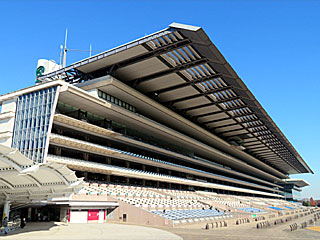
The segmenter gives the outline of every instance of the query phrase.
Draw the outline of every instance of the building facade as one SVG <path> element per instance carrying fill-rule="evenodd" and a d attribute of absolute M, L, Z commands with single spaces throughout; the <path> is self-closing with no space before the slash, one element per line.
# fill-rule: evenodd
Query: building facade
<path fill-rule="evenodd" d="M 77 177 L 83 177 L 86 181 L 90 181 L 184 190 L 200 190 L 228 194 L 278 198 L 283 198 L 285 194 L 284 179 L 289 179 L 289 174 L 313 172 L 308 166 L 224 58 L 201 28 L 173 23 L 169 28 L 81 61 L 56 71 L 37 77 L 38 85 L 0 96 L 0 103 L 2 107 L 0 118 L 0 143 L 16 149 L 36 163 L 52 162 L 66 165 L 76 172 Z"/>

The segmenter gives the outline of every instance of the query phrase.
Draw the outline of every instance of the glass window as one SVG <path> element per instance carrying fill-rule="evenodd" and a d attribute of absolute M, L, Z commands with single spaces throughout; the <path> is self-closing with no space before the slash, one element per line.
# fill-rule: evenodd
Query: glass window
<path fill-rule="evenodd" d="M 40 91 L 27 94 L 20 96 L 17 101 L 17 111 L 15 120 L 15 124 L 13 138 L 12 147 L 18 148 L 20 152 L 21 152 L 35 162 L 43 162 L 44 154 L 44 149 L 39 152 L 39 147 L 45 148 L 45 143 L 47 136 L 48 126 L 50 119 L 52 116 L 53 106 L 54 100 L 56 96 L 56 87 L 51 87 L 53 88 L 45 89 Z"/>

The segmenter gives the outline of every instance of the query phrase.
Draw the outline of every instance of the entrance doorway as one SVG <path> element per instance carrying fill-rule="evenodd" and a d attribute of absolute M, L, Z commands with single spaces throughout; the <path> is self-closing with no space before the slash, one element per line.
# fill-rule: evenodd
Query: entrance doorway
<path fill-rule="evenodd" d="M 88 212 L 88 221 L 98 221 L 99 219 L 99 209 L 89 209 Z"/>

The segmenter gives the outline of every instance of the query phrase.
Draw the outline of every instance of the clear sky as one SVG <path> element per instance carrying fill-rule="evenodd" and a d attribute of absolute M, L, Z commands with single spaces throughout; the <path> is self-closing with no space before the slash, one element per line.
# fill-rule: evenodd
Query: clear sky
<path fill-rule="evenodd" d="M 316 174 L 303 174 L 292 176 L 294 178 L 303 178 L 312 185 L 304 189 L 302 196 L 320 199 L 320 163 L 319 159 L 320 139 L 320 126 L 319 122 L 320 114 L 319 99 L 320 83 L 318 71 L 320 67 L 320 1 L 295 0 L 289 1 L 268 0 L 252 1 L 247 0 L 193 1 L 188 0 L 134 1 L 31 1 L 9 1 L 0 0 L 0 71 L 0 95 L 34 84 L 37 61 L 40 58 L 59 60 L 60 45 L 64 40 L 65 29 L 68 28 L 68 47 L 72 49 L 88 49 L 91 43 L 93 49 L 106 50 L 136 39 L 143 36 L 165 28 L 173 21 L 203 27 L 206 32 L 222 53 L 300 154 Z M 89 56 L 84 52 L 70 52 L 67 60 L 68 64 Z"/>

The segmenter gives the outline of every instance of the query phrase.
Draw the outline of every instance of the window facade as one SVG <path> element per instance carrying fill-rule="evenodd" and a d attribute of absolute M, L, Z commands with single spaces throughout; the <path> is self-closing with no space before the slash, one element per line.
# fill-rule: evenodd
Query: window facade
<path fill-rule="evenodd" d="M 20 152 L 30 159 L 37 163 L 42 163 L 44 159 L 45 150 L 48 131 L 50 120 L 53 110 L 53 105 L 56 97 L 57 91 L 57 87 L 53 87 L 19 96 L 17 101 L 17 105 L 15 119 L 15 123 L 12 146 L 13 148 L 17 148 Z"/>
<path fill-rule="evenodd" d="M 133 106 L 113 96 L 100 90 L 98 90 L 98 96 L 103 99 L 107 101 L 117 105 L 126 109 L 135 113 L 136 112 L 136 108 Z"/>

